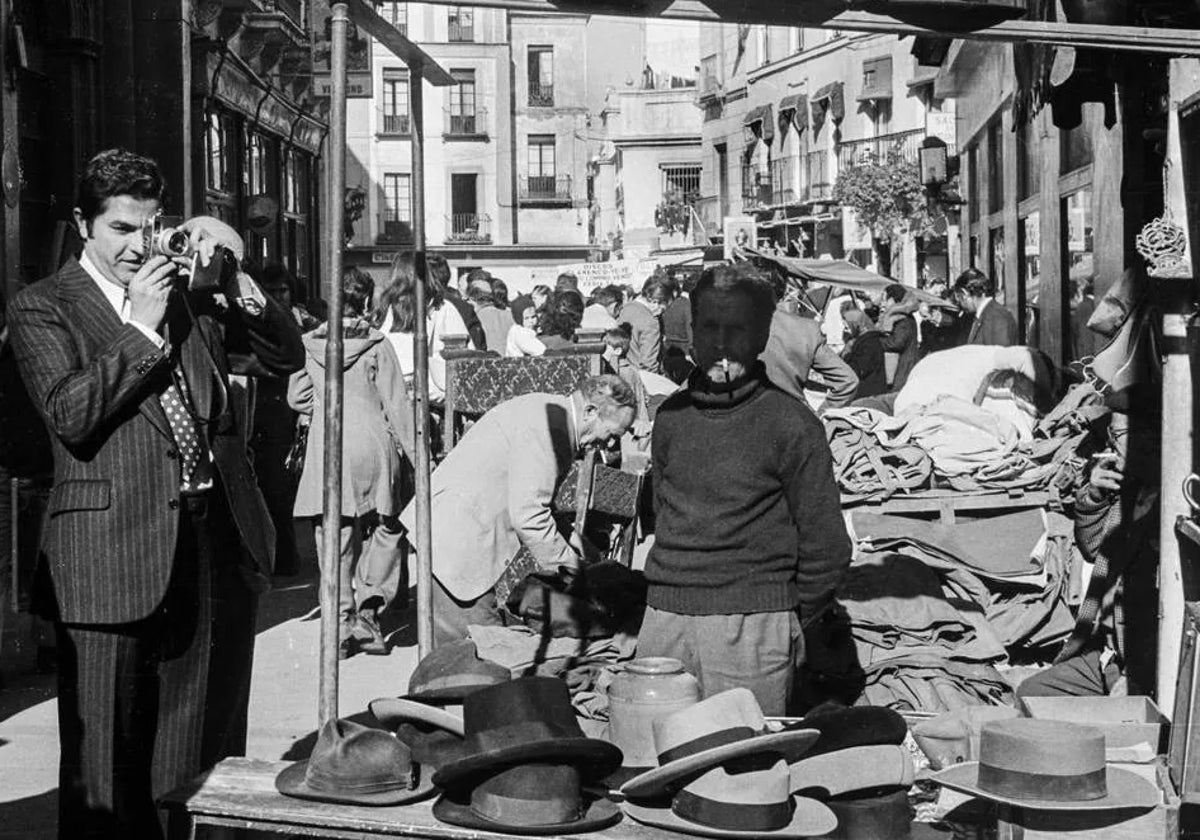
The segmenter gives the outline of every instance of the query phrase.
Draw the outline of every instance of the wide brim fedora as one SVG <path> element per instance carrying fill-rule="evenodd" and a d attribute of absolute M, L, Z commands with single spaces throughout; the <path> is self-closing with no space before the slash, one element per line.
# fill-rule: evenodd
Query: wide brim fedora
<path fill-rule="evenodd" d="M 583 814 L 577 821 L 542 825 L 516 825 L 490 820 L 481 816 L 470 808 L 470 792 L 465 790 L 451 790 L 443 793 L 433 805 L 433 814 L 437 819 L 450 825 L 479 830 L 520 835 L 537 836 L 591 832 L 609 827 L 621 820 L 621 810 L 617 804 L 605 798 L 583 791 L 583 797 L 588 806 Z"/>
<path fill-rule="evenodd" d="M 371 713 L 384 728 L 393 730 L 402 723 L 407 722 L 425 723 L 447 731 L 462 737 L 464 733 L 464 724 L 462 718 L 441 708 L 407 698 L 381 698 L 371 701 L 368 706 Z"/>
<path fill-rule="evenodd" d="M 435 772 L 433 782 L 441 788 L 452 788 L 479 774 L 502 766 L 535 762 L 545 759 L 552 759 L 557 763 L 576 765 L 585 779 L 604 778 L 622 764 L 622 754 L 619 748 L 609 742 L 594 738 L 580 737 L 537 740 L 489 750 L 449 761 Z"/>
<path fill-rule="evenodd" d="M 718 828 L 684 819 L 673 812 L 669 802 L 663 801 L 659 804 L 624 802 L 621 807 L 632 818 L 640 823 L 681 833 L 718 838 L 791 837 L 812 837 L 827 834 L 837 827 L 837 818 L 830 809 L 818 801 L 804 797 L 793 797 L 794 808 L 791 820 L 787 826 L 773 831 L 740 831 Z"/>
<path fill-rule="evenodd" d="M 949 788 L 991 801 L 1031 810 L 1072 811 L 1090 811 L 1128 808 L 1141 809 L 1154 807 L 1162 803 L 1162 795 L 1152 782 L 1131 771 L 1109 765 L 1105 768 L 1107 795 L 1101 798 L 1086 800 L 1041 800 L 1010 797 L 979 788 L 980 761 L 969 761 L 946 768 L 932 775 L 931 780 Z"/>
<path fill-rule="evenodd" d="M 276 789 L 281 793 L 296 798 L 328 803 L 375 806 L 387 806 L 404 804 L 417 801 L 428 797 L 436 791 L 430 773 L 422 770 L 417 787 L 412 789 L 399 789 L 370 793 L 366 792 L 346 793 L 331 792 L 313 789 L 307 783 L 306 776 L 309 760 L 303 759 L 290 765 L 278 774 L 275 780 Z"/>
<path fill-rule="evenodd" d="M 806 754 L 822 734 L 816 729 L 797 729 L 760 735 L 710 748 L 669 762 L 638 775 L 621 786 L 620 793 L 630 799 L 654 798 L 666 794 L 674 784 L 683 782 L 696 775 L 723 763 L 747 756 L 769 753 L 779 754 L 788 764 Z"/>

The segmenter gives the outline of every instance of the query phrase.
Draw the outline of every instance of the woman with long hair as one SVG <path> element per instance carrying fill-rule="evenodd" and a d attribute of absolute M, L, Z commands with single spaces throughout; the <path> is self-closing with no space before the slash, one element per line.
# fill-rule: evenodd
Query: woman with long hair
<path fill-rule="evenodd" d="M 387 283 L 377 298 L 371 320 L 392 345 L 410 388 L 415 369 L 414 345 L 413 341 L 416 321 L 416 306 L 415 299 L 416 277 L 413 252 L 402 252 L 393 259 Z M 431 272 L 426 272 L 426 321 L 429 351 L 429 399 L 432 404 L 442 404 L 445 397 L 446 367 L 441 354 L 447 335 L 468 335 L 467 327 L 457 309 L 446 301 L 444 288 Z"/>
<path fill-rule="evenodd" d="M 340 550 L 337 559 L 323 555 L 324 423 L 325 352 L 328 340 L 328 324 L 323 324 L 304 336 L 307 363 L 289 380 L 288 403 L 295 410 L 310 417 L 306 454 L 292 515 L 314 520 L 320 567 L 337 562 L 341 583 L 339 610 L 340 655 L 343 659 L 359 651 L 382 655 L 388 652 L 377 617 L 394 600 L 404 575 L 405 551 L 398 517 L 413 480 L 410 454 L 414 446 L 411 402 L 400 366 L 392 347 L 368 320 L 374 284 L 370 276 L 352 266 L 343 271 L 343 412 L 352 422 L 342 442 L 342 482 Z"/>
<path fill-rule="evenodd" d="M 584 306 L 582 297 L 578 292 L 568 291 L 552 293 L 540 313 L 537 331 L 539 339 L 548 350 L 563 349 L 571 347 L 575 342 L 575 334 L 583 319 Z"/>

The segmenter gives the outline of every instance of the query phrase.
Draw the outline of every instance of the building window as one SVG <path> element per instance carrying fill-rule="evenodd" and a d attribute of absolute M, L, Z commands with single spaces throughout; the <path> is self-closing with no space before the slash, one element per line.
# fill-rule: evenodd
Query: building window
<path fill-rule="evenodd" d="M 1093 161 L 1093 143 L 1088 121 L 1086 119 L 1080 125 L 1072 129 L 1059 131 L 1060 151 L 1060 174 L 1065 174 L 1090 165 Z"/>
<path fill-rule="evenodd" d="M 979 158 L 977 145 L 972 145 L 967 151 L 967 179 L 968 201 L 968 224 L 974 224 L 980 219 L 981 204 L 979 192 Z"/>
<path fill-rule="evenodd" d="M 1019 282 L 1018 286 L 1019 304 L 1022 316 L 1020 325 L 1022 329 L 1022 340 L 1029 346 L 1036 348 L 1040 347 L 1039 324 L 1040 263 L 1040 212 L 1035 211 L 1020 219 L 1018 226 L 1018 260 Z"/>
<path fill-rule="evenodd" d="M 872 123 L 875 137 L 882 137 L 891 134 L 892 128 L 892 103 L 890 99 L 880 99 L 874 101 Z M 883 144 L 875 144 L 879 147 Z"/>
<path fill-rule="evenodd" d="M 1041 188 L 1041 135 L 1035 124 L 1031 121 L 1022 127 L 1017 133 L 1017 157 L 1018 200 L 1022 201 L 1038 194 Z"/>
<path fill-rule="evenodd" d="M 410 91 L 409 72 L 405 69 L 385 69 L 383 73 L 382 108 L 382 134 L 410 134 L 410 112 L 409 97 Z"/>
<path fill-rule="evenodd" d="M 448 8 L 448 41 L 453 42 L 474 42 L 473 9 L 469 7 L 456 6 Z"/>
<path fill-rule="evenodd" d="M 210 190 L 229 192 L 227 134 L 221 115 L 212 112 L 209 116 L 207 139 L 208 164 L 207 171 L 207 185 Z"/>
<path fill-rule="evenodd" d="M 996 299 L 1001 305 L 1006 302 L 1007 279 L 1005 270 L 1006 266 L 1005 236 L 1003 227 L 996 227 L 989 230 L 989 265 L 987 270 L 996 286 Z"/>
<path fill-rule="evenodd" d="M 988 213 L 996 213 L 1003 209 L 1005 200 L 1004 191 L 1004 173 L 1003 134 L 1000 120 L 995 120 L 987 127 L 988 159 Z"/>
<path fill-rule="evenodd" d="M 456 84 L 449 89 L 450 105 L 449 135 L 473 135 L 478 132 L 475 75 L 475 71 L 467 69 L 452 69 L 451 74 Z"/>
<path fill-rule="evenodd" d="M 262 196 L 278 198 L 277 150 L 275 142 L 255 131 L 249 130 L 245 133 L 243 177 L 243 188 L 247 197 Z M 278 260 L 278 240 L 274 234 L 244 228 L 243 233 L 247 254 L 264 263 Z"/>
<path fill-rule="evenodd" d="M 385 0 L 381 9 L 379 10 L 382 17 L 386 20 L 402 34 L 407 36 L 408 8 L 408 2 L 396 2 L 396 0 Z"/>
<path fill-rule="evenodd" d="M 235 161 L 236 135 L 232 118 L 228 115 L 213 111 L 208 118 L 206 136 L 206 212 L 234 226 L 238 225 L 234 178 L 232 174 Z"/>
<path fill-rule="evenodd" d="M 286 246 L 286 252 L 291 258 L 290 268 L 303 287 L 307 287 L 307 281 L 311 275 L 312 226 L 310 222 L 311 197 L 310 186 L 312 177 L 309 156 L 292 148 L 287 152 L 284 169 L 284 200 L 283 204 Z"/>
<path fill-rule="evenodd" d="M 523 198 L 535 201 L 550 201 L 565 197 L 566 182 L 560 185 L 556 170 L 556 158 L 555 135 L 530 135 L 528 139 L 527 162 L 527 179 Z"/>
<path fill-rule="evenodd" d="M 549 46 L 531 46 L 528 50 L 528 82 L 529 88 L 528 105 L 536 107 L 552 107 L 554 102 L 553 47 Z"/>
<path fill-rule="evenodd" d="M 663 166 L 662 171 L 662 193 L 664 198 L 671 196 L 677 196 L 686 203 L 691 203 L 699 194 L 700 189 L 701 165 L 683 165 L 681 166 Z"/>
<path fill-rule="evenodd" d="M 385 221 L 410 223 L 412 218 L 411 197 L 411 175 L 407 173 L 385 173 L 384 179 Z"/>

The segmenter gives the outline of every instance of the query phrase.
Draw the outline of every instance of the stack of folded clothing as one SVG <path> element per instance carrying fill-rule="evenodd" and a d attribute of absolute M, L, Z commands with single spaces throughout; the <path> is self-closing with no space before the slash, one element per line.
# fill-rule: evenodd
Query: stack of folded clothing
<path fill-rule="evenodd" d="M 937 572 L 917 558 L 893 552 L 881 551 L 860 553 L 839 589 L 838 597 L 850 617 L 859 663 L 865 674 L 864 700 L 870 704 L 917 711 L 940 711 L 966 705 L 1002 702 L 1012 695 L 993 664 L 1006 660 L 1005 648 L 985 618 L 986 605 L 973 600 L 968 590 L 946 586 Z"/>
<path fill-rule="evenodd" d="M 918 489 L 927 486 L 932 472 L 932 462 L 924 450 L 914 444 L 886 445 L 869 431 L 876 425 L 881 415 L 867 408 L 830 410 L 825 417 L 826 431 L 832 454 L 836 480 L 843 493 L 859 497 L 889 497 L 897 491 Z"/>

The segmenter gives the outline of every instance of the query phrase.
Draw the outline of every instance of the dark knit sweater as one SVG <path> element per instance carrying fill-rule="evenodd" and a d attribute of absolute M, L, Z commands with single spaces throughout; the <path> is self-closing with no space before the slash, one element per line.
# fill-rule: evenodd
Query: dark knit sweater
<path fill-rule="evenodd" d="M 791 610 L 799 605 L 806 615 L 828 598 L 850 561 L 851 551 L 832 471 L 831 456 L 822 425 L 809 408 L 768 382 L 760 364 L 752 375 L 727 394 L 715 394 L 700 374 L 693 377 L 688 389 L 671 396 L 657 412 L 652 445 L 656 530 L 645 572 L 649 584 L 648 605 L 684 615 L 743 614 Z"/>

